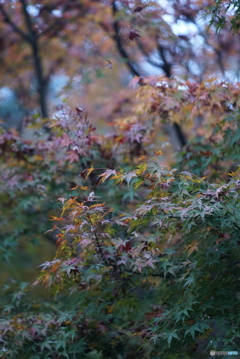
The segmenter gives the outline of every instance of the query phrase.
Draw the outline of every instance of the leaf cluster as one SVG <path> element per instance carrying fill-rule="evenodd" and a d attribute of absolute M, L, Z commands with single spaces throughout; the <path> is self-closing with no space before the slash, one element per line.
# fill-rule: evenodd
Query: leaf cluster
<path fill-rule="evenodd" d="M 238 153 L 236 146 L 239 142 L 238 86 L 213 83 L 194 85 L 173 80 L 151 80 L 136 91 L 131 116 L 123 121 L 117 118 L 112 132 L 105 135 L 98 134 L 88 120 L 87 114 L 78 107 L 74 113 L 63 108 L 54 120 L 47 124 L 52 130 L 47 136 L 38 128 L 42 125 L 37 119 L 28 140 L 11 131 L 2 132 L 0 139 L 1 173 L 1 248 L 2 258 L 10 260 L 11 249 L 24 247 L 35 238 L 40 239 L 43 233 L 56 245 L 56 252 L 41 265 L 41 272 L 33 287 L 42 284 L 49 292 L 49 300 L 31 299 L 31 288 L 25 284 L 4 287 L 1 305 L 0 339 L 3 344 L 0 358 L 133 358 L 181 358 L 202 357 L 210 350 L 239 350 L 239 242 L 240 216 Z M 162 125 L 173 118 L 195 126 L 193 113 L 206 116 L 201 121 L 205 136 L 201 143 L 194 139 L 181 154 L 175 168 L 167 166 L 164 148 L 154 142 Z M 145 95 L 148 100 L 145 105 L 138 107 Z M 54 223 L 50 229 L 49 217 Z M 229 159 L 234 169 L 229 169 Z M 188 130 L 191 137 L 191 125 Z"/>

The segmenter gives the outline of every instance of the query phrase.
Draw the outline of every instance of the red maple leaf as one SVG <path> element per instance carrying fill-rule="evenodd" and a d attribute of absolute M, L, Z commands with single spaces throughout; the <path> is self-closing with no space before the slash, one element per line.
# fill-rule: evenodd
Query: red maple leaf
<path fill-rule="evenodd" d="M 140 37 L 142 36 L 140 35 L 138 30 L 133 28 L 131 29 L 130 29 L 128 38 L 129 38 L 132 42 L 135 38 Z"/>
<path fill-rule="evenodd" d="M 139 6 L 135 8 L 134 8 L 133 12 L 141 12 L 145 7 L 146 9 L 147 5 L 143 6 Z"/>
<path fill-rule="evenodd" d="M 70 164 L 71 163 L 75 161 L 77 162 L 79 161 L 79 157 L 78 152 L 74 150 L 70 150 L 68 153 L 66 158 L 70 160 Z"/>

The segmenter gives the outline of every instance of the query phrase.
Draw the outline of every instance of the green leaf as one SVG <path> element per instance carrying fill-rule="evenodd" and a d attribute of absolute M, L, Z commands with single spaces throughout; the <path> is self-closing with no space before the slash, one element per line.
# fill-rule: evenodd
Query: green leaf
<path fill-rule="evenodd" d="M 179 338 L 176 332 L 174 331 L 170 332 L 168 332 L 164 334 L 164 339 L 167 339 L 168 345 L 169 349 L 173 338 L 179 339 Z"/>

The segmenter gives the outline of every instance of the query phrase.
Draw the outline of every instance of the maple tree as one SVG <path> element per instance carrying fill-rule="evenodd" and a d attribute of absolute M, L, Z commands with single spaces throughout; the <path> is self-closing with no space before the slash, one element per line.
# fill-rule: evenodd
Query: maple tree
<path fill-rule="evenodd" d="M 85 3 L 57 0 L 51 2 L 47 1 L 34 1 L 19 0 L 17 1 L 2 1 L 0 5 L 1 27 L 2 63 L 2 76 L 8 85 L 10 80 L 14 79 L 14 90 L 17 92 L 20 99 L 30 109 L 38 104 L 43 118 L 49 117 L 49 90 L 53 76 L 57 73 L 61 73 L 66 71 L 69 78 L 78 71 L 83 73 L 86 60 L 90 66 L 89 60 L 92 52 L 98 50 L 99 46 L 96 42 L 98 41 L 99 35 L 94 34 L 97 25 L 93 14 L 98 8 L 102 9 L 102 5 L 95 1 Z M 72 59 L 70 68 L 67 64 L 67 59 L 70 55 Z M 33 102 L 32 107 L 29 98 L 32 98 Z M 91 49 L 94 45 L 95 50 Z M 37 101 L 35 98 L 37 93 Z"/>
<path fill-rule="evenodd" d="M 240 18 L 239 17 L 240 9 L 239 2 L 234 0 L 232 1 L 219 0 L 210 5 L 209 12 L 211 16 L 211 20 L 210 25 L 215 24 L 218 30 L 220 30 L 225 27 L 226 23 L 230 23 L 231 29 L 236 33 L 238 32 L 239 28 L 239 22 Z"/>
<path fill-rule="evenodd" d="M 132 357 L 136 352 L 143 357 L 165 356 L 171 358 L 185 352 L 187 358 L 212 348 L 238 349 L 238 322 L 237 289 L 239 267 L 238 260 L 238 247 L 239 219 L 237 213 L 239 202 L 239 170 L 233 171 L 239 156 L 235 149 L 239 139 L 238 129 L 239 111 L 236 107 L 239 100 L 239 89 L 236 85 L 209 83 L 196 85 L 193 92 L 192 84 L 160 78 L 150 84 L 136 90 L 136 103 L 133 107 L 133 117 L 124 122 L 120 120 L 111 136 L 97 133 L 82 110 L 77 108 L 75 113 L 62 109 L 57 118 L 48 124 L 52 130 L 52 139 L 43 139 L 40 130 L 40 138 L 31 143 L 10 132 L 3 132 L 1 139 L 1 155 L 7 167 L 12 163 L 9 171 L 2 171 L 2 185 L 5 189 L 1 203 L 8 209 L 0 214 L 6 218 L 2 231 L 3 238 L 2 253 L 8 256 L 12 244 L 17 245 L 19 239 L 30 238 L 36 231 L 34 224 L 23 220 L 31 215 L 40 224 L 38 237 L 45 229 L 57 242 L 57 252 L 54 258 L 44 262 L 41 266 L 43 270 L 35 284 L 41 282 L 52 289 L 57 301 L 39 306 L 37 299 L 27 299 L 32 289 L 22 283 L 9 302 L 10 285 L 6 285 L 2 299 L 2 322 L 3 358 L 27 355 L 65 357 L 83 356 L 96 357 Z M 161 117 L 150 125 L 141 118 L 136 123 L 135 108 L 138 112 L 142 97 L 150 96 L 146 106 L 140 110 L 147 114 L 160 113 L 175 121 L 173 108 L 177 108 L 180 118 L 188 123 L 195 120 L 186 109 L 187 104 L 194 106 L 193 96 L 198 96 L 203 103 L 193 111 L 204 111 L 206 117 L 199 129 L 207 134 L 202 145 L 193 143 L 181 154 L 179 168 L 172 169 L 163 164 L 164 149 L 156 149 L 154 138 Z M 61 194 L 59 201 L 63 203 L 62 213 L 54 216 L 54 203 Z M 48 207 L 52 215 L 51 220 L 56 222 L 50 231 L 49 222 L 44 221 Z M 37 137 L 41 121 L 37 121 L 34 126 Z M 8 211 L 11 205 L 15 214 L 11 220 Z M 13 225 L 19 230 L 11 240 Z M 182 160 L 188 171 L 181 172 Z M 223 169 L 232 172 L 223 174 Z M 190 172 L 199 171 L 198 176 Z M 9 181 L 6 189 L 6 175 Z"/>
<path fill-rule="evenodd" d="M 198 81 L 214 75 L 232 79 L 239 76 L 238 56 L 239 44 L 227 25 L 222 30 L 221 35 L 216 34 L 214 27 L 209 28 L 209 18 L 204 11 L 212 5 L 211 1 L 178 1 L 170 2 L 167 6 L 158 2 L 114 1 L 83 1 L 85 2 L 55 0 L 50 2 L 33 0 L 1 1 L 0 8 L 1 44 L 2 48 L 1 63 L 2 86 L 11 86 L 23 106 L 30 110 L 35 110 L 37 103 L 43 117 L 48 117 L 52 110 L 49 96 L 55 79 L 64 74 L 66 86 L 65 95 L 75 107 L 79 102 L 79 94 L 86 106 L 95 112 L 95 107 L 107 108 L 106 95 L 99 96 L 99 101 L 94 106 L 95 90 L 99 93 L 100 81 L 106 79 L 103 86 L 114 86 L 114 93 L 122 87 L 121 83 L 126 75 L 123 70 L 124 63 L 132 75 L 142 77 L 154 72 L 170 77 L 176 75 L 184 76 Z M 175 129 L 180 148 L 187 142 L 183 135 L 184 130 Z M 112 96 L 113 103 L 117 105 L 116 97 Z M 67 66 L 69 56 L 71 60 L 71 66 Z M 103 116 L 107 115 L 105 110 Z"/>
<path fill-rule="evenodd" d="M 95 119 L 80 106 L 71 111 L 67 105 L 58 108 L 51 119 L 35 116 L 26 119 L 23 136 L 14 130 L 1 129 L 0 140 L 1 233 L 0 254 L 2 261 L 9 262 L 3 270 L 5 280 L 2 285 L 0 331 L 0 358 L 136 358 L 197 358 L 208 357 L 210 349 L 239 351 L 239 213 L 239 106 L 240 84 L 209 76 L 214 73 L 215 65 L 197 77 L 187 69 L 188 54 L 179 55 L 175 42 L 165 46 L 172 27 L 163 24 L 169 31 L 165 39 L 154 36 L 162 8 L 159 4 L 128 1 L 92 2 L 73 2 L 71 9 L 64 8 L 75 26 L 74 16 L 80 11 L 83 23 L 94 38 L 92 30 L 96 25 L 110 33 L 105 50 L 108 56 L 113 43 L 130 70 L 142 66 L 141 57 L 146 51 L 143 29 L 153 37 L 146 55 L 151 61 L 155 46 L 160 47 L 160 68 L 164 74 L 145 76 L 137 72 L 129 87 L 119 92 L 114 92 L 115 100 L 108 105 L 105 118 L 111 126 L 101 129 L 101 116 Z M 58 10 L 72 3 L 57 1 L 50 6 L 47 0 L 39 9 L 35 25 L 41 39 L 56 25 L 49 27 Z M 9 279 L 9 269 L 22 252 L 32 268 L 38 266 L 38 276 L 31 272 L 30 283 L 26 283 L 26 277 Z M 174 154 L 161 131 L 172 126 L 180 125 L 187 140 L 181 152 Z M 196 8 L 177 0 L 173 5 L 175 16 L 195 21 L 204 2 L 197 2 Z M 56 41 L 56 57 L 63 41 L 60 34 L 70 31 L 66 41 L 76 39 L 67 26 L 60 22 L 61 28 L 49 39 Z M 29 243 L 48 248 L 38 261 L 31 259 L 28 250 Z M 17 1 L 12 8 L 12 16 L 20 15 L 17 25 L 23 32 L 22 17 L 25 1 Z M 105 74 L 117 72 L 110 57 L 104 68 Z M 188 79 L 177 75 L 183 64 L 186 68 Z M 84 87 L 86 94 L 81 98 L 86 99 L 96 84 Z M 80 42 L 86 50 L 86 60 L 90 52 L 86 39 Z M 2 16 L 7 10 L 7 3 L 2 2 Z M 89 66 L 96 66 L 95 59 L 89 58 Z M 164 58 L 170 60 L 167 74 Z M 154 29 L 146 26 L 152 18 Z M 237 59 L 234 51 L 231 63 Z M 225 49 L 222 59 L 227 62 Z M 217 55 L 212 47 L 210 53 Z"/>

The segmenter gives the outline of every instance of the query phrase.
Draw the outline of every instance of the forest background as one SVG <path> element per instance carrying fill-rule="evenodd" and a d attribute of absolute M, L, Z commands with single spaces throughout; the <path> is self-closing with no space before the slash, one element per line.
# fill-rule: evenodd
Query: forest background
<path fill-rule="evenodd" d="M 74 0 L 1 0 L 0 5 L 1 84 L 0 95 L 2 125 L 0 137 L 0 219 L 1 293 L 0 358 L 94 358 L 98 359 L 149 358 L 211 358 L 210 350 L 240 352 L 239 343 L 239 232 L 240 228 L 239 205 L 239 158 L 240 154 L 239 101 L 240 51 L 239 34 L 240 18 L 238 1 L 183 0 L 167 1 L 108 0 L 104 1 Z M 230 358 L 226 353 L 218 357 Z"/>

